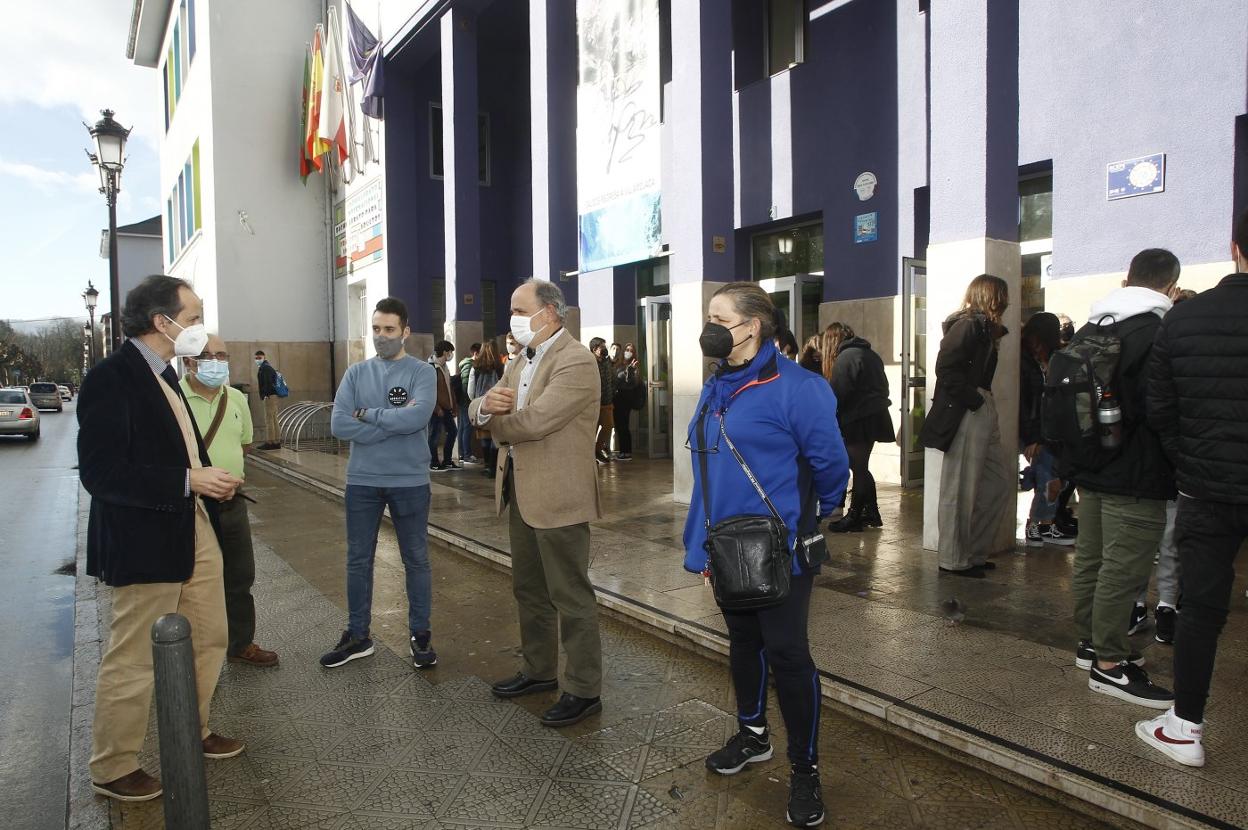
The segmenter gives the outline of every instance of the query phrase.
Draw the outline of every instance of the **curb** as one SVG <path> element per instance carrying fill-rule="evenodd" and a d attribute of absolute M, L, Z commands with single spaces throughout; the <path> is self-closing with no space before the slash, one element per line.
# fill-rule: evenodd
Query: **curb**
<path fill-rule="evenodd" d="M 842 677 L 820 670 L 823 697 L 872 720 L 877 728 L 905 733 L 908 738 L 968 757 L 959 759 L 991 772 L 1049 790 L 1067 797 L 1059 800 L 1093 818 L 1122 826 L 1140 825 L 1157 830 L 1236 830 L 1233 825 L 1105 778 L 1097 774 L 992 735 Z M 725 657 L 728 653 L 728 639 L 717 630 L 688 621 L 596 585 L 596 600 L 603 607 L 641 624 Z M 510 570 L 512 561 L 507 553 L 430 523 L 428 535 L 462 552 Z M 335 499 L 344 499 L 343 489 L 277 461 L 252 454 L 248 461 L 287 481 Z"/>
<path fill-rule="evenodd" d="M 98 601 L 98 581 L 86 575 L 86 539 L 90 497 L 80 485 L 78 498 L 74 627 L 74 652 L 72 678 L 71 727 L 69 754 L 66 830 L 109 830 L 112 826 L 109 804 L 92 792 L 88 763 L 91 752 L 91 731 L 94 712 L 95 685 L 103 644 L 102 630 Z"/>

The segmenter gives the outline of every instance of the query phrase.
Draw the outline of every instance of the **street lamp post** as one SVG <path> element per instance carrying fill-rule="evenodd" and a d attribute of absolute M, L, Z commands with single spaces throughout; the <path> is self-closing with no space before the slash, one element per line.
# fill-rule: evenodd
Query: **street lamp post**
<path fill-rule="evenodd" d="M 101 112 L 102 118 L 93 126 L 86 126 L 96 145 L 96 153 L 87 152 L 89 157 L 98 170 L 101 181 L 100 192 L 105 195 L 109 213 L 110 309 L 112 324 L 112 350 L 120 349 L 120 301 L 119 270 L 116 235 L 116 201 L 125 160 L 125 146 L 130 130 L 123 127 L 113 119 L 114 111 L 105 108 Z"/>
<path fill-rule="evenodd" d="M 99 292 L 94 288 L 92 283 L 89 281 L 88 288 L 83 294 L 84 301 L 89 314 L 89 362 L 90 368 L 93 368 L 96 362 L 94 330 L 94 324 L 95 310 L 97 305 Z"/>

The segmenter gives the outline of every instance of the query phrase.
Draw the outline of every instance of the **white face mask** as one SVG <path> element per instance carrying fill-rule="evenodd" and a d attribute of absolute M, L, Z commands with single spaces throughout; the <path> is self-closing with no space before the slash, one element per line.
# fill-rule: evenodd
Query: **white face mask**
<path fill-rule="evenodd" d="M 508 343 L 506 348 L 508 353 L 512 355 L 518 354 L 520 350 L 520 346 L 516 343 Z"/>
<path fill-rule="evenodd" d="M 634 357 L 634 352 L 630 350 L 631 351 L 625 351 L 624 356 L 626 360 L 632 360 Z"/>
<path fill-rule="evenodd" d="M 610 350 L 610 358 L 613 360 L 617 359 L 619 351 L 617 347 L 612 347 Z"/>
<path fill-rule="evenodd" d="M 199 323 L 185 328 L 166 315 L 162 315 L 169 322 L 181 329 L 176 339 L 164 334 L 174 345 L 175 355 L 179 357 L 196 357 L 201 354 L 208 341 L 208 334 L 204 325 Z"/>
<path fill-rule="evenodd" d="M 535 332 L 532 328 L 532 317 L 528 317 L 521 315 L 513 315 L 510 322 L 510 326 L 512 334 L 516 341 L 522 346 L 528 346 L 536 336 L 547 328 L 549 324 L 543 326 Z M 532 315 L 534 317 L 541 313 L 540 311 Z"/>

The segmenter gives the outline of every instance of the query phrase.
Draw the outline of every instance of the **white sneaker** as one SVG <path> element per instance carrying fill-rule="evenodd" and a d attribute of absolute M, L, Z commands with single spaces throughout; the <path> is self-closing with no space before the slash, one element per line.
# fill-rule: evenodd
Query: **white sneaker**
<path fill-rule="evenodd" d="M 1205 763 L 1205 754 L 1202 744 L 1203 724 L 1195 724 L 1180 718 L 1175 714 L 1174 708 L 1170 708 L 1167 712 L 1151 720 L 1141 721 L 1136 724 L 1136 733 L 1141 740 L 1181 764 L 1194 767 L 1202 767 Z"/>

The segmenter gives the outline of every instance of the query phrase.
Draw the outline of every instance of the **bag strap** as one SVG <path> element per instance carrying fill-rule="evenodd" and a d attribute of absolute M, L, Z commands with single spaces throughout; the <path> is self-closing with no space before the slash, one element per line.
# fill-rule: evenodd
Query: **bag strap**
<path fill-rule="evenodd" d="M 697 433 L 698 455 L 701 478 L 701 490 L 704 509 L 705 526 L 708 532 L 708 542 L 709 540 L 709 531 L 712 525 L 710 507 L 708 465 L 705 443 L 705 433 L 704 426 L 709 404 L 704 404 L 695 427 Z"/>
<path fill-rule="evenodd" d="M 726 432 L 725 421 L 726 412 L 721 414 L 720 421 L 720 429 L 721 435 L 744 472 L 756 491 L 770 511 L 772 515 L 780 524 L 787 536 L 788 528 L 782 517 L 733 442 Z"/>
<path fill-rule="evenodd" d="M 203 437 L 205 449 L 209 448 L 213 441 L 224 419 L 228 395 L 228 389 L 222 388 L 219 396 L 220 400 L 215 414 L 208 431 Z"/>

